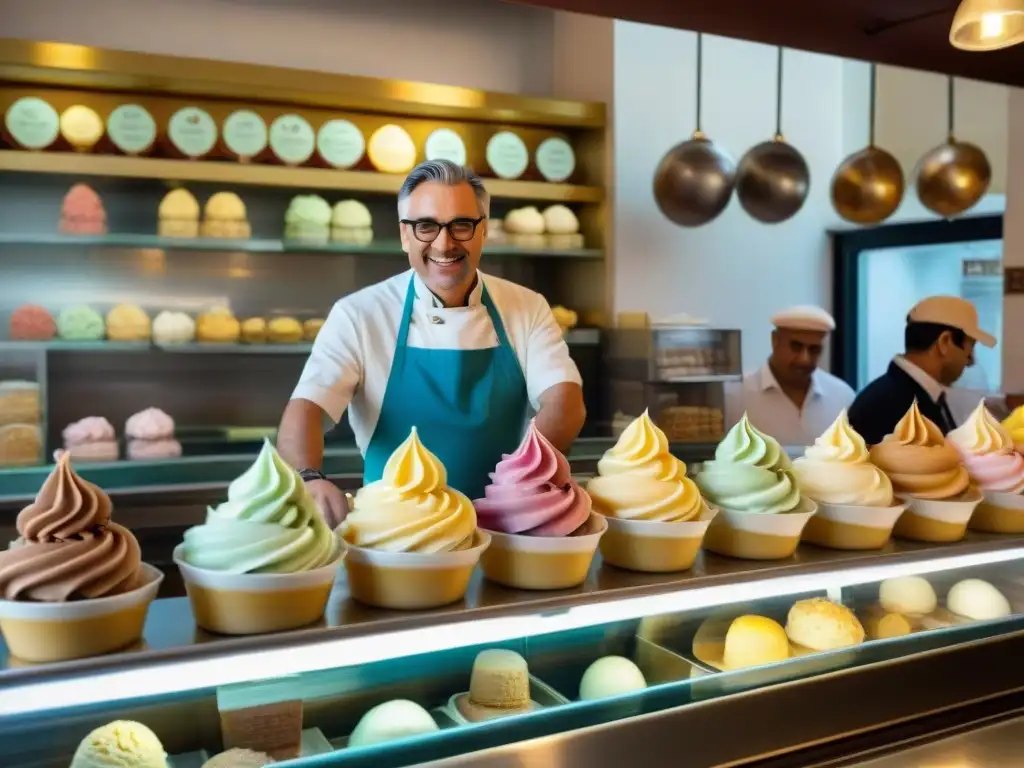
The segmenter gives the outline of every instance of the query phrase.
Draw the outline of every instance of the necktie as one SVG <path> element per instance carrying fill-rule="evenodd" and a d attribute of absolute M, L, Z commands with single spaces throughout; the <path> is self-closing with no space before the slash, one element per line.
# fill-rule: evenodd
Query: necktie
<path fill-rule="evenodd" d="M 940 396 L 937 401 L 944 424 L 942 432 L 947 433 L 955 429 L 957 425 L 947 402 L 946 394 L 944 391 Z"/>

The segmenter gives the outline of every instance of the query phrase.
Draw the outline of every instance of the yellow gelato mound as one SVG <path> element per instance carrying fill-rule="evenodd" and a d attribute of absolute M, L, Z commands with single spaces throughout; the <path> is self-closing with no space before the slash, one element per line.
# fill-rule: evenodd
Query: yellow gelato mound
<path fill-rule="evenodd" d="M 363 487 L 356 495 L 350 513 L 338 530 L 346 542 L 355 546 L 391 552 L 412 553 L 436 553 L 467 549 L 472 546 L 476 527 L 476 513 L 468 497 L 447 486 L 446 470 L 437 457 L 424 447 L 414 427 L 410 435 L 393 453 L 385 465 L 381 479 Z"/>
<path fill-rule="evenodd" d="M 139 306 L 131 304 L 121 304 L 114 307 L 106 316 L 106 334 L 108 339 L 114 341 L 145 341 L 151 338 L 151 320 L 147 313 Z"/>
<path fill-rule="evenodd" d="M 241 323 L 240 333 L 242 341 L 248 343 L 261 343 L 267 341 L 267 323 L 263 318 L 257 317 L 247 319 Z"/>
<path fill-rule="evenodd" d="M 971 481 L 956 449 L 946 440 L 938 426 L 923 416 L 915 400 L 911 407 L 895 427 L 893 432 L 870 450 L 870 460 L 888 475 L 897 494 L 905 494 L 924 499 L 939 500 L 949 499 L 966 491 Z"/>
<path fill-rule="evenodd" d="M 847 607 L 824 598 L 812 598 L 798 601 L 792 606 L 788 614 L 785 632 L 792 643 L 815 651 L 825 651 L 858 645 L 865 640 L 865 630 L 853 612 Z"/>
<path fill-rule="evenodd" d="M 118 720 L 92 730 L 81 742 L 73 755 L 70 768 L 99 768 L 103 766 L 136 766 L 140 768 L 167 768 L 167 756 L 163 746 L 155 733 L 145 725 L 134 721 Z"/>
<path fill-rule="evenodd" d="M 745 615 L 737 618 L 731 623 L 725 636 L 723 658 L 723 667 L 731 670 L 765 665 L 785 660 L 790 657 L 790 645 L 785 631 L 782 626 L 772 619 L 755 615 Z"/>
<path fill-rule="evenodd" d="M 726 435 L 716 448 L 714 460 L 705 463 L 701 472 L 696 479 L 697 486 L 708 501 L 730 511 L 763 514 L 776 514 L 796 511 L 801 501 L 801 496 L 789 457 L 776 440 L 762 433 L 754 427 L 744 412 L 743 417 Z"/>
<path fill-rule="evenodd" d="M 846 410 L 843 409 L 830 427 L 805 452 L 804 456 L 793 463 L 793 469 L 802 492 L 813 500 L 830 504 L 881 507 L 891 506 L 894 499 L 892 483 L 884 473 L 871 463 L 865 441 L 850 425 Z"/>
<path fill-rule="evenodd" d="M 267 326 L 267 331 L 268 341 L 275 343 L 296 343 L 302 340 L 303 336 L 303 326 L 296 318 L 287 317 L 272 318 Z"/>
<path fill-rule="evenodd" d="M 221 306 L 199 316 L 197 323 L 196 339 L 201 342 L 218 343 L 233 343 L 239 340 L 241 327 L 239 322 L 228 309 Z"/>
<path fill-rule="evenodd" d="M 247 218 L 247 212 L 245 204 L 237 194 L 230 192 L 217 192 L 207 201 L 204 211 L 204 220 L 200 231 L 204 237 L 245 239 L 251 236 L 251 228 Z"/>
<path fill-rule="evenodd" d="M 1024 406 L 1016 408 L 1001 424 L 1007 430 L 1018 450 L 1024 449 Z"/>
<path fill-rule="evenodd" d="M 698 519 L 704 507 L 697 485 L 686 476 L 686 465 L 670 453 L 667 437 L 651 420 L 646 410 L 641 416 L 633 420 L 620 436 L 616 444 L 606 452 L 598 464 L 598 476 L 588 481 L 587 490 L 593 502 L 593 508 L 603 515 L 626 520 L 645 520 L 667 522 L 680 522 Z"/>

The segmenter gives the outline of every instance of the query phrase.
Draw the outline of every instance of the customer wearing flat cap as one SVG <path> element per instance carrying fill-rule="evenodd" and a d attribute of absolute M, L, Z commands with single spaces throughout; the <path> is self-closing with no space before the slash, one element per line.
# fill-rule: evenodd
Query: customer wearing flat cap
<path fill-rule="evenodd" d="M 894 357 L 886 372 L 872 382 L 859 393 L 849 411 L 850 424 L 861 434 L 869 445 L 877 444 L 892 431 L 916 399 L 922 414 L 936 424 L 945 435 L 956 427 L 957 421 L 949 402 L 949 390 L 969 366 L 973 365 L 975 343 L 994 348 L 997 339 L 980 328 L 977 310 L 970 301 L 954 296 L 933 296 L 924 299 L 912 307 L 907 317 L 904 335 L 904 353 Z"/>
<path fill-rule="evenodd" d="M 854 392 L 846 382 L 819 368 L 819 363 L 827 337 L 835 328 L 835 321 L 829 313 L 819 307 L 797 306 L 776 313 L 771 319 L 774 329 L 771 335 L 772 353 L 759 369 L 745 374 L 741 385 L 729 386 L 726 391 L 726 417 L 728 424 L 736 423 L 745 411 L 754 426 L 773 437 L 785 446 L 796 447 L 810 445 L 854 399 Z"/>
<path fill-rule="evenodd" d="M 389 457 L 415 427 L 427 448 L 439 457 L 447 471 L 448 484 L 472 498 L 480 498 L 496 463 L 518 447 L 530 417 L 535 416 L 537 429 L 559 449 L 569 450 L 586 418 L 580 376 L 546 299 L 535 291 L 479 271 L 489 215 L 489 196 L 480 177 L 469 168 L 444 160 L 422 162 L 406 178 L 397 196 L 398 232 L 410 269 L 338 300 L 317 337 L 282 419 L 277 444 L 283 457 L 298 469 L 329 523 L 336 526 L 349 511 L 344 495 L 322 472 L 324 419 L 337 423 L 346 411 L 364 461 L 363 484 L 379 480 Z"/>

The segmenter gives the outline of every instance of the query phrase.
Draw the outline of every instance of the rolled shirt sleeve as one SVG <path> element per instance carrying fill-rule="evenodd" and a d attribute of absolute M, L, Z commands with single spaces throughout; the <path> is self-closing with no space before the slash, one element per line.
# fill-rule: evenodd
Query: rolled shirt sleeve
<path fill-rule="evenodd" d="M 361 341 L 357 326 L 351 313 L 342 300 L 335 304 L 316 338 L 291 399 L 302 399 L 316 403 L 336 424 L 350 403 L 363 376 Z"/>
<path fill-rule="evenodd" d="M 534 410 L 539 412 L 541 395 L 552 386 L 563 383 L 574 383 L 582 386 L 582 379 L 576 364 L 572 359 L 562 331 L 555 319 L 548 303 L 542 295 L 534 294 L 535 300 L 531 315 L 531 325 L 527 342 L 525 374 L 529 399 Z"/>

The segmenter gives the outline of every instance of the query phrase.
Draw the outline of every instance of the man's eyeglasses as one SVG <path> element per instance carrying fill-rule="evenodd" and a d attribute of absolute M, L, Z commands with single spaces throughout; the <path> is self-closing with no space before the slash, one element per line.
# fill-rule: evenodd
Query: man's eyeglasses
<path fill-rule="evenodd" d="M 465 242 L 471 240 L 474 236 L 478 226 L 487 218 L 483 216 L 475 219 L 463 218 L 454 219 L 446 223 L 442 223 L 428 219 L 412 220 L 402 219 L 400 223 L 410 226 L 416 239 L 424 243 L 432 243 L 437 239 L 442 229 L 446 229 L 452 239 L 459 242 Z"/>

